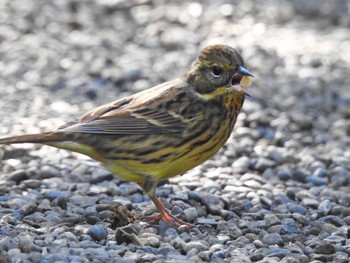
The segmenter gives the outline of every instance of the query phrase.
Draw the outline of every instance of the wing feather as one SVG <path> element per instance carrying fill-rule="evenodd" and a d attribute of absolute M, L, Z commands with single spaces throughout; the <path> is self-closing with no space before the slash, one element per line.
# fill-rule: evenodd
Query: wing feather
<path fill-rule="evenodd" d="M 175 80 L 145 91 L 105 105 L 96 108 L 86 113 L 79 119 L 60 127 L 60 130 L 70 132 L 101 134 L 120 135 L 139 134 L 156 134 L 181 133 L 187 128 L 186 122 L 181 116 L 161 108 L 157 108 L 157 103 L 142 103 L 142 100 L 157 102 L 157 95 L 161 92 L 165 92 L 175 84 Z"/>

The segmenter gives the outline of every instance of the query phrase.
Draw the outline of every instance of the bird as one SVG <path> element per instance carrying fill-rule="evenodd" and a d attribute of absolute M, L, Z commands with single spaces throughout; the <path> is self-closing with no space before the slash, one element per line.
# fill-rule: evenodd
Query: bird
<path fill-rule="evenodd" d="M 123 180 L 137 183 L 150 198 L 160 213 L 143 218 L 150 221 L 162 220 L 176 226 L 185 225 L 192 227 L 193 225 L 171 214 L 161 201 L 156 194 L 156 188 L 159 181 L 182 174 L 206 161 L 216 153 L 226 142 L 230 136 L 236 122 L 237 117 L 242 108 L 245 98 L 253 95 L 248 89 L 251 83 L 252 73 L 246 69 L 243 58 L 237 50 L 225 44 L 208 45 L 200 51 L 189 71 L 180 77 L 134 94 L 95 108 L 76 119 L 60 127 L 56 130 L 37 134 L 31 134 L 9 137 L 0 139 L 0 144 L 37 143 L 84 154 L 101 163 L 108 170 Z"/>

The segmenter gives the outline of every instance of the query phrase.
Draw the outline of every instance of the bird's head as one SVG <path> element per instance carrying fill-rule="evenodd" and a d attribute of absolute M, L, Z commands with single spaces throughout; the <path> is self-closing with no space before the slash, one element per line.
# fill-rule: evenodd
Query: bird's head
<path fill-rule="evenodd" d="M 204 98 L 209 99 L 218 96 L 231 93 L 236 94 L 252 96 L 250 92 L 247 89 L 250 84 L 250 77 L 254 77 L 244 66 L 244 61 L 242 57 L 238 52 L 238 51 L 227 45 L 213 45 L 205 48 L 199 53 L 198 57 L 189 73 L 187 75 L 192 84 L 196 93 Z"/>

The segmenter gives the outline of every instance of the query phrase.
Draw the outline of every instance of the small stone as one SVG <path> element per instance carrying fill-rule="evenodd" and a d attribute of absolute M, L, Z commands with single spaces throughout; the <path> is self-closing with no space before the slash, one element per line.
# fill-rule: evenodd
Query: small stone
<path fill-rule="evenodd" d="M 215 251 L 217 252 L 214 252 L 211 258 L 213 261 L 214 263 L 215 261 L 216 258 L 220 259 L 224 259 L 225 257 L 225 256 L 224 252 L 220 251 Z"/>
<path fill-rule="evenodd" d="M 151 237 L 153 236 L 149 237 L 146 240 L 146 242 L 144 242 L 144 245 L 148 246 L 147 245 L 155 248 L 159 248 L 159 247 L 161 243 L 159 238 L 157 237 Z"/>
<path fill-rule="evenodd" d="M 35 212 L 29 215 L 24 217 L 23 220 L 25 220 L 29 223 L 33 225 L 39 224 L 47 221 L 47 219 L 42 215 L 44 214 L 37 212 Z"/>
<path fill-rule="evenodd" d="M 266 223 L 267 227 L 270 227 L 274 225 L 280 224 L 281 221 L 276 215 L 272 214 L 266 214 L 264 217 L 264 219 Z"/>
<path fill-rule="evenodd" d="M 45 166 L 42 166 L 40 170 L 41 170 L 41 178 L 44 179 L 56 177 L 60 177 L 60 170 L 57 169 L 57 168 L 47 165 L 43 165 Z"/>
<path fill-rule="evenodd" d="M 103 240 L 107 238 L 108 231 L 107 230 L 104 226 L 96 225 L 89 228 L 88 233 L 94 240 L 99 241 Z"/>
<path fill-rule="evenodd" d="M 336 231 L 337 231 L 338 228 L 332 224 L 328 223 L 325 223 L 322 227 L 322 231 L 323 231 L 330 234 Z"/>
<path fill-rule="evenodd" d="M 209 250 L 209 251 L 213 253 L 217 251 L 221 251 L 224 250 L 224 246 L 221 244 L 215 244 L 211 246 Z"/>
<path fill-rule="evenodd" d="M 275 166 L 276 164 L 276 162 L 267 158 L 261 157 L 260 159 L 259 157 L 255 165 L 255 169 L 261 172 L 265 171 L 267 169 Z"/>
<path fill-rule="evenodd" d="M 294 220 L 289 218 L 286 218 L 282 220 L 282 224 L 281 233 L 282 235 L 287 234 L 296 234 L 301 233 L 301 231 L 298 225 Z"/>
<path fill-rule="evenodd" d="M 305 215 L 307 211 L 308 210 L 304 207 L 300 205 L 296 204 L 290 204 L 289 203 L 288 208 L 291 213 L 297 213 L 303 215 Z"/>
<path fill-rule="evenodd" d="M 280 180 L 285 181 L 289 180 L 292 176 L 292 174 L 291 170 L 286 168 L 281 168 L 283 169 L 278 170 L 277 175 Z"/>
<path fill-rule="evenodd" d="M 200 252 L 199 252 L 198 256 L 204 261 L 208 262 L 210 261 L 211 253 L 212 252 L 206 251 L 202 251 Z"/>
<path fill-rule="evenodd" d="M 326 171 L 324 167 L 319 167 L 313 172 L 313 176 L 318 177 L 326 177 L 327 175 Z"/>
<path fill-rule="evenodd" d="M 335 235 L 331 235 L 324 239 L 325 242 L 335 245 L 340 244 L 340 245 L 344 245 L 347 239 L 344 237 L 339 236 Z"/>
<path fill-rule="evenodd" d="M 165 243 L 161 243 L 160 247 L 158 249 L 158 254 L 164 255 L 168 255 L 173 253 L 177 254 L 181 254 L 177 251 L 176 251 L 174 247 L 173 247 L 169 244 Z"/>
<path fill-rule="evenodd" d="M 193 222 L 198 216 L 198 215 L 197 211 L 195 207 L 191 207 L 189 208 L 188 208 L 184 210 L 183 209 L 183 213 L 187 222 Z"/>
<path fill-rule="evenodd" d="M 268 234 L 264 235 L 263 240 L 262 240 L 264 244 L 271 245 L 277 245 L 281 246 L 283 245 L 283 241 L 280 235 L 281 234 L 275 233 L 270 233 L 272 234 Z"/>
<path fill-rule="evenodd" d="M 256 253 L 250 256 L 250 260 L 253 262 L 256 262 L 261 260 L 264 259 L 264 255 L 260 253 Z"/>
<path fill-rule="evenodd" d="M 271 199 L 268 198 L 264 196 L 260 197 L 260 202 L 264 205 L 268 207 L 271 207 L 272 203 Z"/>
<path fill-rule="evenodd" d="M 292 175 L 292 178 L 297 181 L 300 182 L 304 183 L 306 182 L 308 177 L 311 176 L 309 172 L 306 170 L 302 168 L 298 168 Z"/>
<path fill-rule="evenodd" d="M 178 227 L 178 233 L 180 234 L 186 232 L 186 233 L 190 233 L 191 229 L 190 230 L 189 226 L 185 225 L 182 225 Z"/>
<path fill-rule="evenodd" d="M 313 227 L 307 230 L 305 230 L 305 235 L 309 236 L 310 235 L 318 236 L 320 234 L 321 230 L 320 228 Z"/>
<path fill-rule="evenodd" d="M 185 241 L 179 236 L 177 236 L 171 240 L 170 241 L 172 246 L 176 249 L 181 249 L 185 243 Z"/>
<path fill-rule="evenodd" d="M 201 193 L 200 193 L 196 191 L 192 191 L 188 192 L 188 198 L 191 199 L 195 200 L 195 201 L 199 202 L 202 200 L 202 196 Z"/>
<path fill-rule="evenodd" d="M 11 173 L 9 179 L 16 182 L 17 183 L 19 183 L 20 182 L 28 179 L 28 175 L 25 170 L 21 169 L 17 170 Z"/>
<path fill-rule="evenodd" d="M 344 218 L 343 217 L 343 221 L 348 225 L 350 225 L 350 216 L 348 216 Z"/>
<path fill-rule="evenodd" d="M 341 215 L 343 213 L 344 209 L 344 207 L 339 205 L 334 205 L 331 210 L 330 213 L 332 215 Z"/>
<path fill-rule="evenodd" d="M 224 208 L 224 204 L 222 200 L 218 197 L 214 195 L 210 194 L 205 194 L 204 196 L 203 194 L 201 201 L 203 205 L 205 205 L 209 213 L 213 214 L 214 215 L 220 215 L 221 210 Z"/>
<path fill-rule="evenodd" d="M 350 216 L 350 208 L 346 207 L 344 207 L 344 208 L 341 212 L 341 217 L 344 217 L 342 218 Z"/>
<path fill-rule="evenodd" d="M 33 243 L 34 238 L 28 235 L 24 235 L 19 238 L 18 247 L 23 253 L 30 253 L 35 251 L 36 252 L 42 252 L 42 247 L 39 246 Z"/>
<path fill-rule="evenodd" d="M 21 185 L 22 183 L 26 188 L 30 188 L 35 189 L 40 188 L 41 184 L 42 186 L 42 181 L 37 179 L 29 179 L 22 181 Z"/>
<path fill-rule="evenodd" d="M 185 233 L 182 233 L 179 235 L 181 239 L 185 242 L 188 242 L 192 240 L 192 238 L 187 232 L 183 232 Z"/>
<path fill-rule="evenodd" d="M 254 240 L 253 243 L 254 244 L 256 248 L 260 248 L 264 247 L 264 245 L 262 241 L 258 240 Z"/>
<path fill-rule="evenodd" d="M 328 199 L 325 200 L 319 203 L 318 208 L 318 209 L 321 213 L 321 215 L 328 215 L 330 212 L 332 208 L 332 205 Z"/>
<path fill-rule="evenodd" d="M 208 245 L 201 243 L 203 242 L 197 241 L 191 241 L 187 243 L 184 243 L 182 248 L 185 253 L 188 254 L 186 253 L 192 249 L 196 249 L 198 251 L 203 251 L 209 249 Z"/>
<path fill-rule="evenodd" d="M 52 201 L 52 206 L 57 206 L 64 210 L 67 210 L 68 205 L 67 202 L 67 198 L 63 196 L 60 196 L 58 197 Z"/>
<path fill-rule="evenodd" d="M 206 225 L 204 224 L 213 225 L 217 225 L 217 223 L 214 219 L 208 218 L 197 218 L 196 222 L 197 224 L 201 224 Z"/>
<path fill-rule="evenodd" d="M 337 227 L 340 227 L 346 224 L 344 222 L 339 216 L 329 215 L 328 216 L 320 217 L 322 218 L 318 219 L 328 223 L 332 224 Z"/>
<path fill-rule="evenodd" d="M 318 186 L 327 185 L 328 183 L 328 182 L 327 178 L 322 178 L 314 176 L 309 176 L 306 178 L 306 182 L 311 183 L 316 186 Z"/>
<path fill-rule="evenodd" d="M 318 245 L 314 248 L 314 252 L 317 254 L 325 254 L 329 255 L 330 254 L 334 254 L 336 250 L 335 251 L 335 247 L 332 244 L 328 243 L 323 243 Z"/>
<path fill-rule="evenodd" d="M 35 212 L 37 208 L 37 204 L 31 201 L 27 203 L 20 209 L 22 210 L 24 215 L 27 216 L 25 215 L 29 215 Z"/>
<path fill-rule="evenodd" d="M 317 209 L 319 205 L 319 202 L 315 199 L 308 198 L 304 198 L 301 203 L 302 205 L 315 209 Z"/>
<path fill-rule="evenodd" d="M 238 158 L 232 163 L 232 169 L 233 167 L 234 171 L 244 173 L 242 172 L 247 172 L 250 164 L 250 160 L 247 156 L 243 156 Z"/>

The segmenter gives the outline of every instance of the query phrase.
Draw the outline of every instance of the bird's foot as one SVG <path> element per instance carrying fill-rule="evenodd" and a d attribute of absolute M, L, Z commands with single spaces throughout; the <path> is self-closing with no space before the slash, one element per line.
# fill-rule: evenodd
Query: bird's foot
<path fill-rule="evenodd" d="M 166 213 L 153 215 L 152 216 L 148 216 L 142 217 L 142 220 L 150 222 L 162 220 L 170 224 L 178 227 L 182 225 L 184 225 L 190 228 L 192 228 L 195 226 L 180 219 L 175 216 L 171 215 L 167 210 Z"/>

